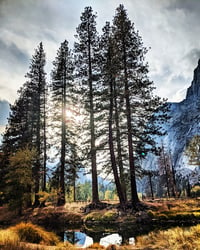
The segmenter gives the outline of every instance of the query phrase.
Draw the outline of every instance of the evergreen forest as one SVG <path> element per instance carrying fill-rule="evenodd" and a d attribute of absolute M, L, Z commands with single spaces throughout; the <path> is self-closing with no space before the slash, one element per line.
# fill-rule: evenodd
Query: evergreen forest
<path fill-rule="evenodd" d="M 20 213 L 26 208 L 44 206 L 47 199 L 54 200 L 56 206 L 63 206 L 67 201 L 90 200 L 93 206 L 98 205 L 103 199 L 118 199 L 121 207 L 124 211 L 128 205 L 137 210 L 140 203 L 137 187 L 137 180 L 143 176 L 149 176 L 151 184 L 151 177 L 157 174 L 156 172 L 144 170 L 141 163 L 149 152 L 157 154 L 163 150 L 157 147 L 154 137 L 165 135 L 161 125 L 168 120 L 166 102 L 154 94 L 154 86 L 148 75 L 148 63 L 144 60 L 147 50 L 144 46 L 141 37 L 130 19 L 123 5 L 119 5 L 111 23 L 106 22 L 100 34 L 97 30 L 96 15 L 91 7 L 86 7 L 80 17 L 80 23 L 76 29 L 74 46 L 70 49 L 67 39 L 61 43 L 53 62 L 51 72 L 47 74 L 45 70 L 46 60 L 45 50 L 42 41 L 36 48 L 30 62 L 23 86 L 18 91 L 18 97 L 14 104 L 10 106 L 10 112 L 1 147 L 0 162 L 0 204 L 7 204 Z M 81 183 L 80 173 L 86 173 L 92 177 L 84 183 Z M 100 176 L 108 178 L 109 183 L 106 188 L 99 180 Z"/>

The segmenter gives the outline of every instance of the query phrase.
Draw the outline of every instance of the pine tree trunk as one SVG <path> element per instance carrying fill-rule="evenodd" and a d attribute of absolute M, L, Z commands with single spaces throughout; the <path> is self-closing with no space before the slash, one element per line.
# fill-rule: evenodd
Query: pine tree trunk
<path fill-rule="evenodd" d="M 33 186 L 29 185 L 27 187 L 27 193 L 26 206 L 25 204 L 26 208 L 31 208 L 32 206 L 32 197 L 31 196 L 32 192 L 31 191 L 32 187 Z"/>
<path fill-rule="evenodd" d="M 94 123 L 94 119 L 93 102 L 93 98 L 92 91 L 90 91 L 90 106 L 91 110 L 90 113 L 90 123 L 91 141 L 91 155 L 92 173 L 92 201 L 93 203 L 97 203 L 99 202 L 98 189 L 97 170 L 96 161 L 96 155 L 95 140 Z M 91 88 L 91 82 L 90 84 L 90 90 Z"/>
<path fill-rule="evenodd" d="M 40 169 L 40 160 L 38 159 L 36 160 L 35 169 L 35 176 L 34 174 L 35 182 L 35 188 L 34 190 L 35 194 L 34 205 L 32 206 L 37 207 L 40 205 L 39 196 L 40 179 L 39 171 Z"/>
<path fill-rule="evenodd" d="M 117 161 L 118 161 L 120 177 L 121 185 L 122 190 L 125 201 L 126 203 L 127 199 L 127 195 L 125 179 L 124 173 L 124 169 L 122 157 L 121 139 L 120 133 L 119 118 L 118 108 L 117 101 L 116 85 L 114 81 L 113 91 L 114 91 L 113 97 L 115 110 L 115 118 L 116 132 L 117 150 Z"/>
<path fill-rule="evenodd" d="M 74 168 L 73 177 L 73 201 L 76 202 L 76 172 Z"/>
<path fill-rule="evenodd" d="M 152 183 L 152 177 L 151 173 L 148 174 L 149 177 L 149 181 L 151 194 L 152 200 L 154 200 L 153 186 Z"/>
<path fill-rule="evenodd" d="M 189 180 L 189 179 L 188 177 L 186 189 L 187 197 L 190 198 L 191 196 L 191 186 Z"/>
<path fill-rule="evenodd" d="M 45 192 L 46 190 L 46 175 L 47 169 L 46 171 L 47 166 L 46 168 L 47 160 L 47 147 L 46 130 L 46 86 L 44 90 L 43 111 L 43 163 L 42 180 L 42 191 Z M 45 207 L 45 200 L 41 202 L 40 207 Z"/>
<path fill-rule="evenodd" d="M 115 157 L 113 139 L 113 131 L 112 127 L 113 119 L 113 97 L 114 99 L 113 90 L 113 84 L 111 79 L 110 84 L 110 98 L 109 115 L 109 145 L 111 160 L 111 164 L 113 172 L 115 183 L 118 195 L 120 201 L 120 205 L 122 209 L 125 209 L 125 200 L 123 190 L 120 181 L 117 169 L 116 159 Z"/>
<path fill-rule="evenodd" d="M 139 201 L 138 195 L 137 193 L 136 178 L 135 173 L 135 169 L 133 153 L 132 136 L 131 120 L 130 109 L 130 105 L 128 96 L 126 97 L 127 113 L 127 117 L 128 135 L 128 142 L 129 160 L 130 175 L 131 183 L 131 197 L 133 208 L 136 208 Z M 127 91 L 128 91 L 127 87 L 126 90 Z"/>
<path fill-rule="evenodd" d="M 163 160 L 165 172 L 166 183 L 167 189 L 167 194 L 169 199 L 170 197 L 170 188 L 169 185 L 170 187 L 169 182 L 169 178 L 167 166 L 167 162 L 165 157 L 164 146 L 162 145 Z"/>
<path fill-rule="evenodd" d="M 93 93 L 93 89 L 92 82 L 93 84 L 92 77 L 92 68 L 91 55 L 90 40 L 90 36 L 88 31 L 88 72 L 89 92 L 90 110 L 90 124 L 91 142 L 91 156 L 92 174 L 92 201 L 93 203 L 97 203 L 99 202 L 98 187 L 97 170 L 96 157 L 95 134 L 94 115 Z M 88 30 L 89 32 L 89 28 L 88 26 Z"/>
<path fill-rule="evenodd" d="M 62 110 L 62 125 L 61 144 L 61 157 L 60 174 L 59 183 L 58 198 L 57 205 L 60 206 L 64 205 L 65 203 L 65 162 L 66 144 L 66 75 L 64 72 L 63 81 L 63 91 Z"/>
<path fill-rule="evenodd" d="M 123 41 L 123 55 L 124 77 L 125 91 L 126 111 L 127 122 L 128 136 L 128 141 L 129 161 L 130 174 L 131 186 L 131 195 L 132 205 L 135 210 L 137 207 L 137 203 L 139 202 L 139 198 L 138 198 L 136 182 L 135 169 L 134 158 L 133 154 L 134 150 L 133 150 L 132 131 L 131 116 L 130 97 L 128 83 L 128 79 L 127 68 L 126 57 L 127 59 L 126 52 L 125 41 Z"/>
<path fill-rule="evenodd" d="M 172 157 L 170 153 L 171 164 L 172 172 L 172 180 L 173 184 L 171 185 L 173 185 L 172 190 L 173 197 L 177 197 L 177 194 L 176 181 L 175 169 L 172 161 Z"/>
<path fill-rule="evenodd" d="M 44 136 L 43 134 L 44 139 L 43 137 L 44 145 L 44 154 L 43 152 L 44 156 L 43 169 L 43 180 L 42 191 L 46 191 L 46 172 L 47 156 L 47 146 L 46 131 L 46 89 L 43 91 L 45 91 L 44 94 L 44 105 L 43 109 L 45 110 L 43 110 L 44 114 L 43 131 Z"/>
<path fill-rule="evenodd" d="M 37 112 L 36 117 L 37 115 L 36 130 L 36 142 L 37 154 L 37 158 L 35 168 L 35 196 L 34 207 L 38 207 L 40 204 L 39 198 L 40 182 L 40 173 L 41 165 L 40 161 L 41 149 L 41 134 L 40 136 L 41 128 L 41 108 L 40 110 L 41 104 L 41 75 L 39 71 L 39 75 L 38 92 L 36 97 L 37 99 L 37 104 L 36 102 L 37 107 L 36 108 Z"/>

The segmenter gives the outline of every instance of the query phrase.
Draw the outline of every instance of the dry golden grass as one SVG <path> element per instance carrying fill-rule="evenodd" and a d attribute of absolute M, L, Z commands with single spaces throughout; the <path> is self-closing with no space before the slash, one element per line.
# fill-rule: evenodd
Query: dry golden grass
<path fill-rule="evenodd" d="M 20 238 L 17 234 L 17 233 L 12 230 L 8 229 L 4 230 L 0 230 L 0 249 L 9 250 L 37 250 L 35 249 L 39 250 L 43 250 L 45 249 L 44 246 L 40 246 L 35 244 L 29 244 L 22 242 L 20 242 Z"/>
<path fill-rule="evenodd" d="M 4 230 L 0 230 L 0 249 L 9 250 L 78 250 L 78 248 L 67 242 L 64 243 L 59 241 L 58 237 L 54 234 L 55 233 L 45 231 L 44 229 L 38 226 L 34 225 L 30 223 L 21 223 Z M 32 244 L 35 243 L 37 244 Z"/>
<path fill-rule="evenodd" d="M 102 249 L 109 250 L 132 250 L 136 249 L 145 250 L 157 249 L 164 250 L 168 249 L 173 250 L 200 250 L 200 224 L 187 229 L 183 229 L 178 227 L 164 231 L 152 232 L 145 236 L 141 236 L 136 238 L 136 246 L 119 246 L 111 245 L 106 248 L 96 243 L 85 249 L 92 250 Z M 20 242 L 20 237 L 16 234 L 22 235 L 16 228 L 20 229 L 25 227 L 21 224 L 14 227 L 4 230 L 0 230 L 0 249 L 11 250 L 77 250 L 79 249 L 67 242 L 65 243 L 57 242 L 57 246 L 48 246 L 36 244 L 31 244 L 27 242 Z M 43 229 L 37 227 L 36 228 L 32 225 L 28 225 L 25 223 L 27 228 L 33 228 L 38 231 Z M 24 230 L 27 232 L 23 234 L 23 238 L 26 233 L 31 233 L 34 231 Z M 39 236 L 35 236 L 37 241 Z M 46 236 L 42 236 L 47 240 Z M 41 236 L 42 233 L 40 231 L 40 238 Z M 44 232 L 48 234 L 48 232 Z M 30 238 L 27 239 L 30 240 Z"/>
<path fill-rule="evenodd" d="M 6 245 L 10 245 L 19 243 L 20 240 L 17 234 L 18 233 L 16 233 L 9 229 L 5 229 L 7 230 L 0 230 L 0 246 Z"/>
<path fill-rule="evenodd" d="M 82 212 L 81 211 L 81 208 L 84 207 L 90 203 L 88 202 L 83 202 L 79 201 L 81 202 L 70 202 L 66 203 L 64 207 L 66 211 L 70 211 L 68 212 L 72 211 L 78 213 Z"/>
<path fill-rule="evenodd" d="M 183 220 L 188 221 L 192 219 L 200 219 L 200 200 L 198 199 L 189 199 L 179 200 L 171 199 L 169 200 L 165 200 L 153 203 L 152 207 L 147 212 L 150 217 L 159 219 L 160 220 L 177 220 L 175 221 Z"/>
<path fill-rule="evenodd" d="M 27 223 L 22 223 L 20 224 L 5 230 L 0 230 L 0 249 L 11 250 L 30 250 L 34 249 L 43 250 L 79 250 L 76 247 L 68 243 L 62 243 L 58 241 L 58 238 L 54 238 L 53 234 L 48 232 L 37 226 Z M 191 227 L 190 230 L 184 230 L 180 228 L 170 229 L 166 231 L 160 231 L 155 233 L 151 232 L 148 236 L 138 237 L 136 246 L 110 246 L 110 248 L 100 248 L 100 246 L 94 245 L 86 249 L 90 250 L 101 249 L 111 250 L 115 249 L 119 250 L 148 249 L 155 249 L 188 250 L 200 250 L 200 224 L 199 226 Z M 147 211 L 149 215 L 155 218 L 167 220 L 169 219 L 188 220 L 193 217 L 200 218 L 200 199 L 191 199 L 179 200 L 172 199 L 168 200 L 149 202 L 152 208 Z M 86 204 L 67 203 L 65 206 L 57 208 L 52 206 L 50 207 L 35 209 L 34 211 L 35 215 L 40 214 L 55 214 L 53 213 L 61 214 L 65 212 L 64 220 L 67 220 L 69 215 L 70 220 L 75 221 L 81 206 Z M 116 215 L 115 208 L 112 211 L 104 210 L 99 211 L 95 210 L 85 216 L 85 218 L 99 220 L 101 221 L 114 219 Z M 6 210 L 5 213 L 1 213 L 0 219 L 9 219 L 13 217 L 13 214 Z M 30 242 L 36 242 L 41 244 L 30 244 Z M 126 220 L 127 215 L 122 220 Z M 22 240 L 27 242 L 22 242 Z"/>
<path fill-rule="evenodd" d="M 117 246 L 112 244 L 110 245 L 105 249 L 108 250 L 118 250 L 120 248 Z"/>
<path fill-rule="evenodd" d="M 169 229 L 164 231 L 152 232 L 145 236 L 143 236 L 137 237 L 136 242 L 137 242 L 136 246 L 140 249 L 163 249 L 184 250 L 200 250 L 200 225 L 198 225 L 190 228 L 190 230 L 183 229 L 178 227 L 173 229 Z"/>
<path fill-rule="evenodd" d="M 15 225 L 17 226 L 10 227 L 9 231 L 10 230 L 16 233 L 21 241 L 25 242 L 41 244 L 48 245 L 54 245 L 58 244 L 59 240 L 57 236 L 54 233 L 45 231 L 44 229 L 36 225 L 34 225 L 31 223 L 23 223 L 22 221 L 22 223 Z"/>
<path fill-rule="evenodd" d="M 92 245 L 87 248 L 87 249 L 91 249 L 89 250 L 94 249 L 96 250 L 97 249 L 104 249 L 106 248 L 98 243 L 93 243 Z"/>

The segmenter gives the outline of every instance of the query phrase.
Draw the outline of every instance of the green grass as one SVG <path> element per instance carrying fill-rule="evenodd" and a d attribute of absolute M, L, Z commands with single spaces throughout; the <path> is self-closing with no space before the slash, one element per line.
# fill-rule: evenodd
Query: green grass
<path fill-rule="evenodd" d="M 115 222 L 116 219 L 118 215 L 116 211 L 114 210 L 107 211 L 101 210 L 103 211 L 96 211 L 92 212 L 85 216 L 85 220 L 84 220 L 86 223 L 90 221 L 93 221 L 101 223 L 106 223 Z"/>

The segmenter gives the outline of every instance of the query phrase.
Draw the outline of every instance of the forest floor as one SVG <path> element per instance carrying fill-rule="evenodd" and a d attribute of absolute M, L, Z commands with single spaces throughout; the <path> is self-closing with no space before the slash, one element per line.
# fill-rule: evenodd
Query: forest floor
<path fill-rule="evenodd" d="M 194 199 L 163 199 L 143 201 L 140 211 L 132 211 L 129 207 L 125 212 L 120 210 L 116 201 L 103 202 L 103 206 L 91 209 L 89 203 L 85 202 L 75 202 L 67 203 L 63 206 L 58 207 L 48 204 L 44 207 L 31 209 L 26 209 L 20 217 L 16 212 L 8 210 L 7 206 L 0 207 L 0 227 L 5 227 L 19 223 L 22 221 L 35 223 L 51 229 L 51 224 L 54 226 L 61 223 L 69 224 L 94 223 L 100 223 L 104 222 L 115 223 L 120 223 L 128 221 L 141 222 L 146 221 L 169 221 L 173 220 L 190 221 L 200 220 L 200 198 L 196 198 Z"/>
<path fill-rule="evenodd" d="M 165 199 L 144 201 L 140 211 L 133 211 L 128 209 L 124 212 L 118 209 L 118 204 L 115 202 L 104 202 L 104 205 L 100 208 L 90 209 L 89 203 L 77 202 L 68 203 L 60 207 L 56 207 L 49 204 L 45 207 L 40 208 L 28 209 L 20 216 L 13 211 L 9 211 L 6 206 L 0 208 L 0 228 L 5 229 L 10 226 L 15 225 L 21 222 L 30 222 L 43 227 L 50 231 L 58 227 L 81 225 L 84 224 L 89 225 L 104 225 L 108 224 L 113 225 L 123 224 L 136 225 L 136 229 L 140 225 L 155 224 L 155 227 L 159 225 L 165 225 L 167 228 L 173 226 L 192 226 L 200 223 L 200 198 L 193 199 Z M 142 248 L 130 248 L 127 245 L 127 248 L 116 248 L 119 249 L 144 249 Z M 52 247 L 44 248 L 43 245 L 41 249 L 56 249 Z M 40 249 L 39 245 L 37 249 Z"/>

